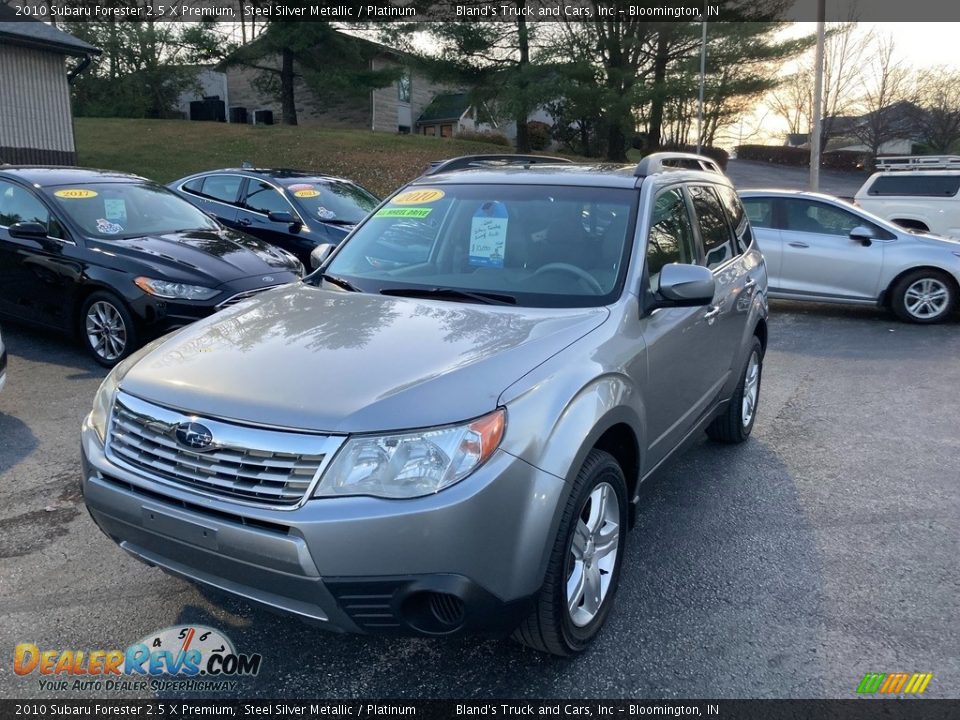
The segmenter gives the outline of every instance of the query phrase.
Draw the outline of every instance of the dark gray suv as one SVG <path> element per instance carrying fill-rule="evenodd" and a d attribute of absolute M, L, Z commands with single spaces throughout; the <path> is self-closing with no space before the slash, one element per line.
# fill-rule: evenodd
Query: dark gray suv
<path fill-rule="evenodd" d="M 598 632 L 614 604 L 630 511 L 641 483 L 693 434 L 703 431 L 722 443 L 746 440 L 755 421 L 767 331 L 766 270 L 740 202 L 724 174 L 681 167 L 690 157 L 662 153 L 633 167 L 583 166 L 520 156 L 460 158 L 441 164 L 385 201 L 305 281 L 270 291 L 150 345 L 119 365 L 105 380 L 82 430 L 84 498 L 96 523 L 126 551 L 151 565 L 344 631 L 446 635 L 467 630 L 509 633 L 530 646 L 564 656 L 581 651 Z M 386 267 L 377 261 L 386 245 L 406 260 Z"/>

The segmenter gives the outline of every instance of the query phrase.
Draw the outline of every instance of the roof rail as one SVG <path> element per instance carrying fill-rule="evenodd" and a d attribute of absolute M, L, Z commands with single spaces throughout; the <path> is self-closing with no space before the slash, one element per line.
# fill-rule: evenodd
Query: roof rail
<path fill-rule="evenodd" d="M 644 177 L 669 170 L 688 169 L 714 172 L 722 174 L 722 171 L 716 161 L 706 156 L 691 153 L 675 152 L 659 152 L 648 155 L 641 160 L 634 172 L 635 177 Z"/>
<path fill-rule="evenodd" d="M 536 155 L 514 154 L 486 154 L 484 155 L 469 155 L 453 158 L 448 160 L 432 162 L 424 175 L 434 175 L 474 167 L 482 167 L 490 165 L 517 165 L 550 164 L 572 164 L 572 161 L 566 158 Z"/>
<path fill-rule="evenodd" d="M 931 169 L 960 169 L 960 156 L 952 155 L 942 156 L 896 156 L 878 157 L 876 161 L 876 169 L 884 171 Z"/>

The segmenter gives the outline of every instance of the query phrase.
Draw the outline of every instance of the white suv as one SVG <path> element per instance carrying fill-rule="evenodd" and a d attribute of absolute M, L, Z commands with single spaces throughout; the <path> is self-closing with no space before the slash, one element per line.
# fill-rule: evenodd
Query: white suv
<path fill-rule="evenodd" d="M 908 229 L 960 239 L 960 156 L 905 156 L 877 158 L 878 171 L 867 180 L 855 196 L 856 204 L 868 211 Z"/>

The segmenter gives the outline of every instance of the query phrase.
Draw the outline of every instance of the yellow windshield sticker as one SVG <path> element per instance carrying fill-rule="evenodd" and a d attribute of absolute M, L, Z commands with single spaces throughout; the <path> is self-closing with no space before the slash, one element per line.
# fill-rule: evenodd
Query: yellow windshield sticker
<path fill-rule="evenodd" d="M 296 190 L 293 195 L 298 198 L 311 198 L 318 197 L 321 193 L 314 189 L 304 189 L 300 190 Z"/>
<path fill-rule="evenodd" d="M 393 198 L 389 203 L 402 205 L 425 204 L 431 203 L 441 199 L 446 195 L 443 191 L 436 189 L 418 189 L 401 193 Z"/>
<path fill-rule="evenodd" d="M 59 198 L 68 199 L 88 199 L 97 197 L 98 193 L 90 189 L 72 188 L 70 189 L 63 189 L 55 191 L 54 195 Z"/>
<path fill-rule="evenodd" d="M 388 218 L 410 218 L 421 219 L 427 217 L 431 212 L 431 208 L 393 208 L 387 207 L 379 210 L 375 213 L 375 217 Z"/>

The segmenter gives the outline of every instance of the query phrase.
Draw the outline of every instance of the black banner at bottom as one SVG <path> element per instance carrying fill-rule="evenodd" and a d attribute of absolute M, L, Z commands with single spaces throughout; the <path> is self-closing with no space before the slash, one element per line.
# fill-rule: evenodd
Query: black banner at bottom
<path fill-rule="evenodd" d="M 960 717 L 960 700 L 918 699 L 899 700 L 854 699 L 850 700 L 431 700 L 84 700 L 0 700 L 0 718 L 50 718 L 73 717 L 118 718 L 174 718 L 186 720 L 209 718 L 328 718 L 342 720 L 377 718 L 418 718 L 422 720 L 457 718 L 720 718 L 731 720 L 810 720 L 833 719 L 935 720 Z"/>

